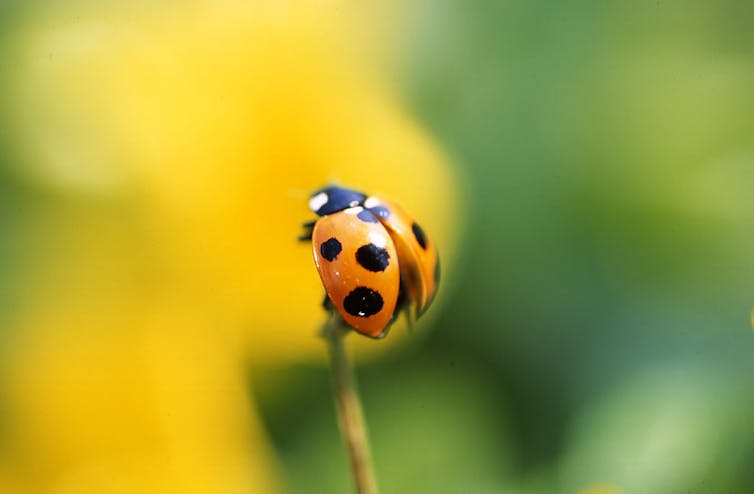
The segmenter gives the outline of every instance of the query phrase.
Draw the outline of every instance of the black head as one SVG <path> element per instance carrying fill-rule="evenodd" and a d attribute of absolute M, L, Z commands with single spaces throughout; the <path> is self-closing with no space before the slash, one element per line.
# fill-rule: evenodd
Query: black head
<path fill-rule="evenodd" d="M 310 209 L 319 216 L 323 216 L 355 206 L 361 205 L 366 198 L 366 194 L 353 190 L 336 186 L 329 186 L 316 191 L 311 195 L 309 203 Z"/>

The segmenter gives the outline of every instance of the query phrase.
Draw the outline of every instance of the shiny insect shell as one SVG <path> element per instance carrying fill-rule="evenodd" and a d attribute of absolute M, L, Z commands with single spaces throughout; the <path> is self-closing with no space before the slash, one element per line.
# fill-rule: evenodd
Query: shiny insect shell
<path fill-rule="evenodd" d="M 360 333 L 375 338 L 384 337 L 400 311 L 407 308 L 407 318 L 419 317 L 427 310 L 437 291 L 439 279 L 439 262 L 436 248 L 424 231 L 398 204 L 342 187 L 332 186 L 317 191 L 311 196 L 310 207 L 320 218 L 307 226 L 312 227 L 311 236 L 315 264 L 330 302 L 346 323 Z"/>

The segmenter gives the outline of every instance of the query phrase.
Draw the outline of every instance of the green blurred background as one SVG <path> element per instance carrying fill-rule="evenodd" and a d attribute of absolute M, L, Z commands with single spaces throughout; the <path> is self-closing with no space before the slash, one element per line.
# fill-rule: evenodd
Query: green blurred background
<path fill-rule="evenodd" d="M 580 492 L 673 493 L 754 492 L 754 338 L 750 320 L 754 296 L 754 3 L 745 0 L 725 1 L 554 2 L 442 0 L 410 3 L 401 14 L 407 26 L 400 53 L 390 59 L 394 82 L 405 102 L 449 153 L 464 178 L 464 216 L 457 262 L 443 281 L 444 304 L 412 343 L 359 367 L 358 372 L 381 486 L 386 493 Z M 285 490 L 294 493 L 350 491 L 347 466 L 335 423 L 328 372 L 321 364 L 301 363 L 276 368 L 248 369 L 255 382 L 251 391 L 281 467 Z M 11 210 L 34 207 L 46 197 L 12 170 L 7 152 L 0 173 L 0 325 L 18 297 L 16 269 L 25 252 L 14 239 L 23 225 Z M 23 9 L 9 4 L 0 10 L 6 21 Z"/>

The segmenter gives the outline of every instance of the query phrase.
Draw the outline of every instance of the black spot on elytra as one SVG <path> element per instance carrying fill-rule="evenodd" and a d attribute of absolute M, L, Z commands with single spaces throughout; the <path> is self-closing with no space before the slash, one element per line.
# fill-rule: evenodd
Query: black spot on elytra
<path fill-rule="evenodd" d="M 337 239 L 333 237 L 324 242 L 320 246 L 320 252 L 322 256 L 327 260 L 331 262 L 339 255 L 342 250 L 342 245 Z"/>
<path fill-rule="evenodd" d="M 350 315 L 358 317 L 367 317 L 379 313 L 384 304 L 383 299 L 379 293 L 367 287 L 360 286 L 351 291 L 343 300 L 343 304 L 344 308 Z"/>
<path fill-rule="evenodd" d="M 356 252 L 356 259 L 359 264 L 366 269 L 373 272 L 383 271 L 388 267 L 390 256 L 386 249 L 377 246 L 377 245 L 370 243 L 359 248 Z"/>
<path fill-rule="evenodd" d="M 384 220 L 386 220 L 390 217 L 390 213 L 389 209 L 383 206 L 376 206 L 374 207 L 369 209 L 372 213 L 376 215 L 380 218 Z"/>
<path fill-rule="evenodd" d="M 357 216 L 359 219 L 367 223 L 376 223 L 379 221 L 371 211 L 364 209 L 358 213 Z"/>
<path fill-rule="evenodd" d="M 415 237 L 417 241 L 422 248 L 426 250 L 427 246 L 427 240 L 424 232 L 422 228 L 418 224 L 414 222 L 412 225 L 412 230 Z"/>

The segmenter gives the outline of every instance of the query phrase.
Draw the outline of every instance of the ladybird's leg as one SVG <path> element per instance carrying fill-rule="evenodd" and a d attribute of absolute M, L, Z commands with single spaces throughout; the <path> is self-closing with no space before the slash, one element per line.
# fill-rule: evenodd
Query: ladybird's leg
<path fill-rule="evenodd" d="M 403 278 L 401 276 L 398 295 L 394 314 L 398 314 L 404 309 L 408 302 L 407 294 L 404 283 Z"/>
<path fill-rule="evenodd" d="M 313 220 L 302 223 L 302 227 L 305 232 L 297 238 L 300 242 L 304 242 L 311 241 L 313 232 L 314 225 L 316 222 L 316 220 Z"/>
<path fill-rule="evenodd" d="M 327 294 L 325 292 L 324 298 L 322 302 L 322 306 L 326 311 L 331 312 L 335 312 L 335 308 L 331 300 Z"/>
<path fill-rule="evenodd" d="M 407 293 L 403 278 L 401 278 L 398 299 L 396 303 L 396 307 L 391 325 L 402 313 L 405 318 L 409 332 L 413 333 L 414 326 L 413 324 L 414 320 L 411 313 L 411 305 Z"/>

